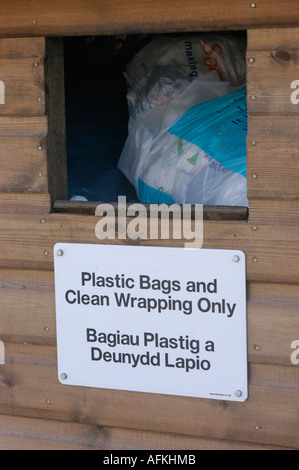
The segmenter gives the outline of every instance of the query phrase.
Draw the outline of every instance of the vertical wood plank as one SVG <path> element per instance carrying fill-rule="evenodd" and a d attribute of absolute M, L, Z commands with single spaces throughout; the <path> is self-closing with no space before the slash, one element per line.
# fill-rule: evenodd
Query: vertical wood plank
<path fill-rule="evenodd" d="M 46 88 L 47 92 L 46 101 L 46 110 L 48 119 L 47 153 L 49 193 L 50 191 L 52 201 L 59 199 L 68 199 L 67 180 L 66 145 L 65 103 L 64 80 L 64 65 L 63 42 L 62 38 L 48 38 L 46 44 L 46 52 L 47 56 L 46 65 Z"/>

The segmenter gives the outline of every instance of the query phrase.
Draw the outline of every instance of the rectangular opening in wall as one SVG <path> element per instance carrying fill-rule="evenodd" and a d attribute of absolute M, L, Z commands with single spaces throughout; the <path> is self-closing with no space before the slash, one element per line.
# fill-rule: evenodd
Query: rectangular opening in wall
<path fill-rule="evenodd" d="M 154 203 L 204 204 L 207 218 L 246 218 L 248 205 L 246 190 L 246 131 L 247 127 L 246 102 L 246 32 L 179 34 L 141 34 L 105 36 L 72 37 L 64 38 L 64 66 L 68 200 L 54 202 L 55 210 L 93 213 L 98 202 L 117 202 L 119 196 L 125 196 L 128 204 L 133 202 Z"/>

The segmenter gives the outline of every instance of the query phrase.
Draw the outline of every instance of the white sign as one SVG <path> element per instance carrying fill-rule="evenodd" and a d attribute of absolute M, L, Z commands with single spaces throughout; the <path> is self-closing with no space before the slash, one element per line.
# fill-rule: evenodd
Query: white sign
<path fill-rule="evenodd" d="M 68 244 L 59 243 L 54 247 L 58 361 L 58 377 L 62 384 L 226 400 L 241 402 L 247 400 L 247 352 L 245 255 L 242 251 L 139 246 Z"/>

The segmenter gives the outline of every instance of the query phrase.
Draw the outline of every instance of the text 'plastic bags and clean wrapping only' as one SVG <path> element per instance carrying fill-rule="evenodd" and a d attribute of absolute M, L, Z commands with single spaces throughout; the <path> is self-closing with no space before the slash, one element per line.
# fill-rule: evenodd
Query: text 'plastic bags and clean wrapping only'
<path fill-rule="evenodd" d="M 135 187 L 140 201 L 146 203 L 179 203 L 244 206 L 248 205 L 246 186 L 246 145 L 247 119 L 245 77 L 245 43 L 241 39 L 227 35 L 205 35 L 175 38 L 158 36 L 140 51 L 128 65 L 125 74 L 128 86 L 129 133 L 118 164 L 119 168 Z"/>

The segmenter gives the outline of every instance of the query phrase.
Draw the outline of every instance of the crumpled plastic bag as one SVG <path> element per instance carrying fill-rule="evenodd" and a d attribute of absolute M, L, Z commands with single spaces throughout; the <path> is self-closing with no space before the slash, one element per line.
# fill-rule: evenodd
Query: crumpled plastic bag
<path fill-rule="evenodd" d="M 244 158 L 246 127 L 246 91 L 242 86 L 245 81 L 245 44 L 238 39 L 229 36 L 203 35 L 202 36 L 173 38 L 157 37 L 135 56 L 133 60 L 127 67 L 125 75 L 128 82 L 129 134 L 117 166 L 135 187 L 141 202 L 192 203 L 227 205 L 247 205 L 246 188 L 246 153 Z M 228 138 L 222 137 L 227 153 L 226 161 L 217 161 L 217 151 L 210 155 L 205 142 L 203 149 L 198 145 L 199 141 L 189 141 L 192 131 L 197 134 L 201 129 L 210 140 L 217 131 L 213 125 L 213 119 L 207 120 L 210 103 L 216 102 L 218 98 L 239 92 L 243 89 L 243 99 L 240 109 L 235 105 L 233 115 L 226 116 L 225 109 L 217 113 L 223 121 L 222 125 L 227 126 L 227 119 L 242 119 L 242 130 L 238 145 L 234 152 L 230 152 L 231 140 L 240 132 L 241 126 L 237 126 L 234 132 Z M 175 124 L 192 108 L 194 113 L 188 121 L 189 131 L 179 135 L 174 132 Z M 239 152 L 243 157 L 243 171 L 234 171 L 235 167 L 232 163 L 228 169 L 227 162 L 236 158 Z M 198 107 L 205 102 L 204 112 Z"/>

